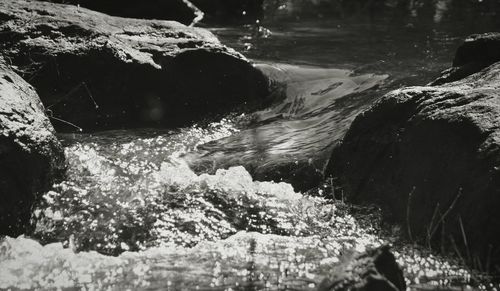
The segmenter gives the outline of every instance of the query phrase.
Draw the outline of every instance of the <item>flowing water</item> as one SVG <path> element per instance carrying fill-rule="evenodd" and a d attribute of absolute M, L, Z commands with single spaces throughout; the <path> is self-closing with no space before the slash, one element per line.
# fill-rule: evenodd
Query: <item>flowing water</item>
<path fill-rule="evenodd" d="M 352 19 L 279 22 L 267 21 L 265 28 L 259 25 L 211 28 L 225 43 L 244 52 L 271 78 L 279 100 L 269 108 L 249 114 L 231 113 L 223 119 L 173 130 L 141 129 L 60 135 L 68 162 L 67 178 L 47 192 L 34 212 L 36 230 L 18 238 L 4 238 L 0 244 L 0 289 L 128 290 L 314 290 L 324 277 L 354 253 L 393 242 L 393 238 L 402 230 L 395 226 L 388 232 L 381 232 L 379 210 L 347 206 L 321 174 L 334 144 L 341 139 L 352 119 L 387 91 L 401 86 L 426 84 L 449 65 L 456 48 L 467 34 L 494 29 L 495 23 L 479 27 L 446 17 L 446 6 L 440 6 L 429 20 L 421 21 L 416 16 L 401 23 L 386 19 L 365 21 Z M 452 257 L 435 256 L 418 247 L 397 243 L 393 250 L 399 263 L 403 266 L 407 283 L 414 289 L 429 289 L 437 286 L 460 289 L 468 285 L 473 274 Z"/>

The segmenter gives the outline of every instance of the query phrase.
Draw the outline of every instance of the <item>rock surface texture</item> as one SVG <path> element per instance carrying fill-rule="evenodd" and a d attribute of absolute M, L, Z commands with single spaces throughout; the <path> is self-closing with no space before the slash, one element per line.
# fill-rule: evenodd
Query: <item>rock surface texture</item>
<path fill-rule="evenodd" d="M 133 0 L 42 0 L 44 1 L 63 4 L 71 4 L 76 5 L 111 15 L 116 16 L 132 18 L 147 19 L 172 20 L 180 22 L 187 25 L 191 24 L 197 16 L 197 11 L 194 7 L 190 6 L 190 2 L 185 0 L 169 0 L 165 1 L 161 0 L 148 0 L 146 5 L 143 1 Z"/>
<path fill-rule="evenodd" d="M 41 192 L 48 189 L 55 178 L 61 174 L 64 169 L 64 154 L 61 146 L 54 134 L 54 130 L 44 112 L 43 106 L 34 89 L 19 76 L 13 72 L 5 65 L 0 63 L 0 212 L 0 235 L 18 236 L 29 227 L 32 206 Z"/>
<path fill-rule="evenodd" d="M 208 112 L 212 114 L 225 113 L 239 106 L 261 105 L 267 95 L 267 81 L 263 74 L 255 69 L 242 55 L 220 44 L 216 37 L 206 30 L 184 26 L 176 22 L 118 18 L 74 6 L 35 1 L 15 0 L 0 0 L 0 15 L 1 47 L 4 55 L 20 74 L 36 88 L 42 100 L 53 116 L 64 121 L 54 122 L 56 129 L 69 131 L 76 128 L 67 126 L 67 121 L 85 130 L 139 126 L 179 126 L 203 118 Z"/>
<path fill-rule="evenodd" d="M 357 203 L 377 203 L 384 208 L 387 220 L 403 223 L 405 232 L 412 239 L 419 238 L 428 242 L 444 241 L 446 245 L 460 250 L 463 257 L 468 260 L 489 261 L 496 264 L 500 263 L 500 214 L 497 209 L 500 204 L 500 63 L 496 63 L 478 72 L 458 81 L 437 86 L 412 87 L 396 90 L 386 95 L 370 109 L 359 115 L 355 120 L 342 143 L 335 149 L 327 170 L 330 175 L 340 177 L 349 199 Z M 476 59 L 484 58 L 485 48 L 465 53 L 472 45 L 467 42 L 457 53 L 456 64 L 468 63 L 475 51 L 480 54 Z"/>
<path fill-rule="evenodd" d="M 368 251 L 365 253 L 357 255 L 333 272 L 333 275 L 324 279 L 318 287 L 318 291 L 342 291 L 346 290 L 381 291 L 399 291 L 406 290 L 406 285 L 402 271 L 395 259 L 394 255 L 390 252 L 389 248 L 384 246 L 380 248 Z"/>

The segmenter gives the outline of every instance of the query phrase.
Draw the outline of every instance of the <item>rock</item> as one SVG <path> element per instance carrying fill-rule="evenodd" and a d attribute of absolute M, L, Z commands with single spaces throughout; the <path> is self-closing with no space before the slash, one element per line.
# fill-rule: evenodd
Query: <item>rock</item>
<path fill-rule="evenodd" d="M 370 291 L 398 291 L 406 290 L 406 285 L 401 268 L 397 263 L 393 254 L 390 252 L 389 247 L 385 246 L 380 248 L 368 251 L 357 255 L 333 271 L 333 275 L 324 279 L 318 287 L 318 291 L 336 291 L 349 290 L 353 291 L 357 290 Z"/>
<path fill-rule="evenodd" d="M 438 79 L 431 83 L 431 85 L 438 85 L 459 80 L 477 72 L 500 60 L 500 33 L 495 32 L 493 33 L 478 34 L 468 37 L 462 45 L 458 48 L 454 59 L 452 68 L 444 71 Z"/>
<path fill-rule="evenodd" d="M 61 175 L 64 169 L 64 155 L 61 145 L 55 136 L 53 128 L 44 113 L 44 109 L 39 98 L 34 89 L 19 76 L 13 72 L 4 64 L 0 62 L 0 200 L 0 235 L 18 236 L 28 228 L 33 204 L 37 201 L 39 194 L 50 187 L 55 178 Z"/>
<path fill-rule="evenodd" d="M 484 262 L 500 263 L 500 213 L 498 209 L 500 202 L 500 62 L 459 81 L 438 86 L 410 87 L 390 92 L 372 107 L 356 118 L 342 143 L 334 150 L 327 169 L 328 174 L 341 178 L 348 198 L 354 203 L 378 203 L 383 209 L 387 220 L 401 223 L 410 238 L 418 238 L 430 242 L 444 238 L 444 244 L 460 250 L 465 259 L 479 259 Z"/>
<path fill-rule="evenodd" d="M 171 20 L 177 21 L 188 25 L 191 24 L 197 15 L 197 9 L 190 5 L 189 1 L 183 0 L 169 0 L 165 1 L 159 0 L 149 0 L 146 2 L 135 0 L 41 0 L 56 3 L 77 5 L 96 11 L 105 13 L 110 15 L 131 18 L 148 19 Z"/>
<path fill-rule="evenodd" d="M 453 66 L 456 67 L 463 66 L 469 63 L 477 62 L 479 63 L 483 63 L 485 67 L 500 60 L 500 33 L 496 32 L 491 33 L 479 34 L 469 36 L 465 41 L 458 49 L 453 62 Z"/>
<path fill-rule="evenodd" d="M 261 72 L 255 69 L 242 55 L 222 45 L 213 34 L 203 29 L 184 26 L 176 22 L 153 20 L 128 19 L 110 16 L 74 6 L 35 1 L 13 0 L 0 0 L 0 16 L 1 46 L 4 56 L 16 67 L 18 72 L 36 88 L 43 102 L 58 121 L 54 121 L 57 130 L 69 130 L 75 127 L 68 127 L 68 122 L 86 130 L 146 126 L 156 126 L 171 127 L 184 125 L 212 114 L 224 114 L 240 106 L 247 108 L 263 105 L 267 95 L 267 81 Z"/>

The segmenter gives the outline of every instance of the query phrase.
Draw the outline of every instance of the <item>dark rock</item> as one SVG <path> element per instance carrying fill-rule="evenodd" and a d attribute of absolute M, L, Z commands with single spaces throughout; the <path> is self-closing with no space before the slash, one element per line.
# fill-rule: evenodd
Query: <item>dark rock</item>
<path fill-rule="evenodd" d="M 174 20 L 188 25 L 191 24 L 197 15 L 197 10 L 193 7 L 189 5 L 188 1 L 184 0 L 148 0 L 147 2 L 136 0 L 42 0 L 55 3 L 78 5 L 96 11 L 105 13 L 110 15 L 131 18 L 169 20 Z"/>
<path fill-rule="evenodd" d="M 457 50 L 453 63 L 453 67 L 443 72 L 441 76 L 438 79 L 431 83 L 431 85 L 438 85 L 459 80 L 477 72 L 500 60 L 500 33 L 486 33 L 469 36 L 465 41 Z"/>
<path fill-rule="evenodd" d="M 64 154 L 61 146 L 54 134 L 54 130 L 44 112 L 44 108 L 34 89 L 19 76 L 13 72 L 5 65 L 0 62 L 0 200 L 0 235 L 18 236 L 29 227 L 32 207 L 41 192 L 48 189 L 53 181 L 64 171 Z"/>
<path fill-rule="evenodd" d="M 334 151 L 327 169 L 328 174 L 341 178 L 348 198 L 354 203 L 378 203 L 383 209 L 387 220 L 404 224 L 406 233 L 413 238 L 421 238 L 431 242 L 443 238 L 446 245 L 459 248 L 467 259 L 478 258 L 482 261 L 500 262 L 500 213 L 498 209 L 500 202 L 500 62 L 459 81 L 435 87 L 410 87 L 394 91 L 386 95 L 370 109 L 361 114 L 356 118 L 343 141 Z"/>
<path fill-rule="evenodd" d="M 465 65 L 469 63 L 476 62 L 484 63 L 486 66 L 496 62 L 500 60 L 500 33 L 495 32 L 493 33 L 477 34 L 468 37 L 465 41 L 458 49 L 456 53 L 455 57 L 453 61 L 453 66 L 456 67 Z"/>
<path fill-rule="evenodd" d="M 390 252 L 389 247 L 385 246 L 380 248 L 368 251 L 365 253 L 357 255 L 333 271 L 333 276 L 324 279 L 318 287 L 318 291 L 336 291 L 349 290 L 353 291 L 357 290 L 370 291 L 398 291 L 406 290 L 406 285 L 401 268 L 397 263 L 393 254 Z"/>
<path fill-rule="evenodd" d="M 0 8 L 3 21 L 0 26 L 2 40 L 0 44 L 4 55 L 16 67 L 18 72 L 36 88 L 42 100 L 54 117 L 74 124 L 86 130 L 143 126 L 180 126 L 205 117 L 210 114 L 223 114 L 240 106 L 247 108 L 262 105 L 267 95 L 267 81 L 261 72 L 255 69 L 244 57 L 233 50 L 224 46 L 209 32 L 203 29 L 188 27 L 175 22 L 118 18 L 74 6 L 35 1 L 1 0 Z M 58 130 L 74 130 L 63 122 L 53 122 Z"/>

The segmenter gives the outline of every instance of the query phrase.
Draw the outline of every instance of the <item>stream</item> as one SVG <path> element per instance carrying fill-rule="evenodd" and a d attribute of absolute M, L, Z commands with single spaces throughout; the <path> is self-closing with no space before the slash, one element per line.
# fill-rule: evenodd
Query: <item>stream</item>
<path fill-rule="evenodd" d="M 468 34 L 496 30 L 495 21 L 475 25 L 473 16 L 461 21 L 455 12 L 449 17 L 445 6 L 427 18 L 389 19 L 338 19 L 274 21 L 268 20 L 262 24 L 209 27 L 225 44 L 242 52 L 275 82 L 284 96 L 268 108 L 249 113 L 234 112 L 218 120 L 211 120 L 179 129 L 141 129 L 59 134 L 68 162 L 68 172 L 65 180 L 53 186 L 33 212 L 37 227 L 33 232 L 17 238 L 7 237 L 0 242 L 0 289 L 29 290 L 315 290 L 323 278 L 354 253 L 386 244 L 393 244 L 393 252 L 404 270 L 407 283 L 412 290 L 427 290 L 437 287 L 461 290 L 471 284 L 472 273 L 452 256 L 441 256 L 395 238 L 404 230 L 396 226 L 388 229 L 381 226 L 379 210 L 375 207 L 367 209 L 348 205 L 321 175 L 333 147 L 342 137 L 351 121 L 386 92 L 403 86 L 422 85 L 431 81 L 450 65 L 456 48 Z"/>

